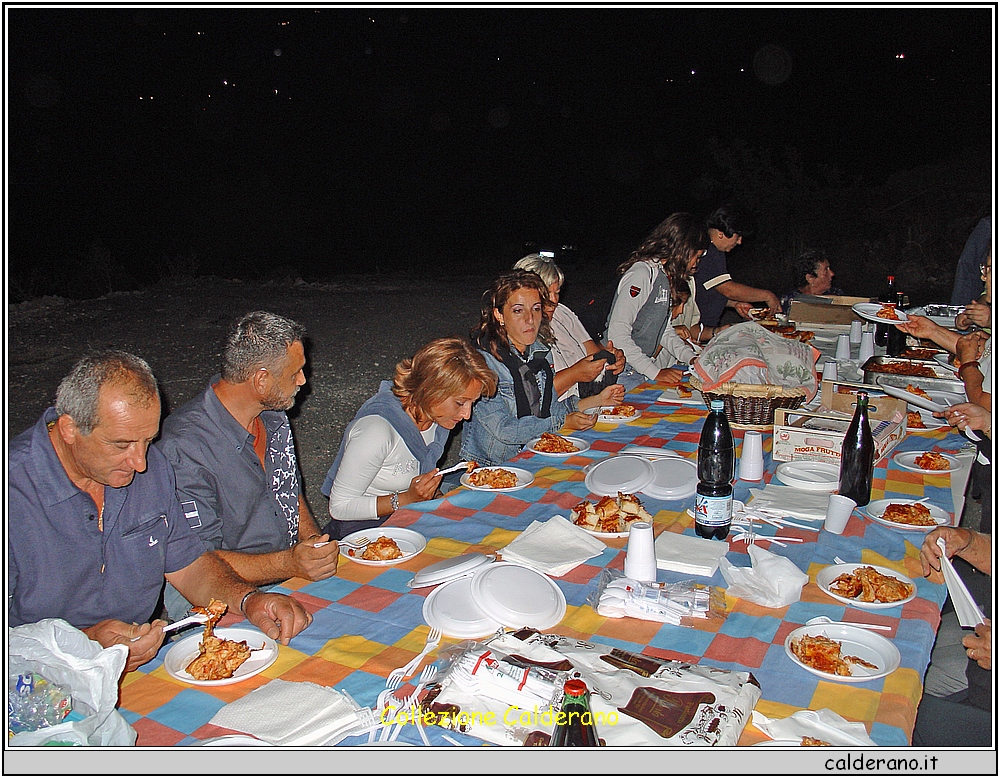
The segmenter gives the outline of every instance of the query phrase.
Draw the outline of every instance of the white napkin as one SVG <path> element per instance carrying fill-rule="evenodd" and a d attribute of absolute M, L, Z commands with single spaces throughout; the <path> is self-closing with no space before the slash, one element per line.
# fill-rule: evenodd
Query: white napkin
<path fill-rule="evenodd" d="M 780 608 L 800 600 L 802 587 L 808 582 L 808 576 L 797 567 L 788 559 L 751 544 L 747 550 L 752 562 L 752 568 L 736 567 L 724 557 L 720 563 L 721 572 L 729 585 L 727 591 L 731 596 L 748 600 L 769 608 Z"/>
<path fill-rule="evenodd" d="M 755 710 L 752 713 L 752 724 L 774 740 L 799 740 L 806 736 L 829 742 L 832 746 L 876 746 L 877 744 L 870 738 L 864 725 L 859 722 L 850 722 L 831 710 L 826 708 L 819 710 L 801 710 L 784 719 L 771 719 Z"/>
<path fill-rule="evenodd" d="M 969 592 L 964 582 L 957 573 L 950 559 L 945 556 L 945 542 L 943 538 L 939 537 L 936 542 L 942 551 L 941 562 L 941 568 L 959 623 L 962 627 L 971 628 L 986 621 L 983 613 Z"/>
<path fill-rule="evenodd" d="M 211 724 L 246 733 L 277 746 L 307 746 L 334 745 L 356 729 L 366 728 L 375 722 L 370 709 L 361 708 L 347 695 L 310 682 L 291 682 L 275 679 L 243 697 L 222 707 L 210 720 Z"/>
<path fill-rule="evenodd" d="M 728 543 L 685 535 L 663 530 L 654 543 L 654 549 L 658 569 L 668 570 L 702 576 L 713 576 L 719 566 L 719 560 L 728 552 Z"/>
<path fill-rule="evenodd" d="M 557 514 L 545 522 L 534 521 L 501 551 L 504 560 L 522 564 L 554 577 L 562 576 L 586 561 L 601 554 L 607 548 L 603 542 Z"/>
<path fill-rule="evenodd" d="M 762 489 L 751 488 L 750 491 L 754 498 L 748 507 L 758 509 L 767 507 L 783 513 L 788 516 L 810 520 L 825 520 L 829 496 L 828 492 L 813 492 L 769 483 Z"/>

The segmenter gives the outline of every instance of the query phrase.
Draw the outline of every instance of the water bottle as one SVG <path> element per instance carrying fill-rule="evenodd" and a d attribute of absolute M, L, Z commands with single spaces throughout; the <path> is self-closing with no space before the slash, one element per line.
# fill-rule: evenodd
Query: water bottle
<path fill-rule="evenodd" d="M 860 390 L 857 394 L 856 410 L 845 436 L 841 453 L 838 494 L 851 498 L 860 506 L 865 506 L 870 502 L 872 485 L 875 447 L 868 416 L 868 393 Z"/>
<path fill-rule="evenodd" d="M 887 285 L 883 292 L 879 294 L 878 301 L 882 303 L 896 303 L 896 292 L 894 284 L 894 276 L 887 276 Z M 886 346 L 889 329 L 894 328 L 893 325 L 881 324 L 876 324 L 875 333 L 875 344 L 879 346 Z"/>
<path fill-rule="evenodd" d="M 906 333 L 898 328 L 894 325 L 888 325 L 886 344 L 886 354 L 889 356 L 898 357 L 906 349 Z M 905 295 L 901 292 L 896 292 L 896 311 L 901 311 L 904 306 L 903 301 Z"/>
<path fill-rule="evenodd" d="M 698 452 L 698 479 L 695 507 L 695 532 L 699 537 L 723 540 L 729 535 L 732 518 L 733 489 L 732 485 L 735 461 L 734 442 L 722 400 L 712 400 L 710 413 L 704 424 L 700 438 Z"/>

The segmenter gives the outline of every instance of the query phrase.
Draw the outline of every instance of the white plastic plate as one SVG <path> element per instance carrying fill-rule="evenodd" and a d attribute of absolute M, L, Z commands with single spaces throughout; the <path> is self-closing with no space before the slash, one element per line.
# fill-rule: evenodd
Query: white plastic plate
<path fill-rule="evenodd" d="M 655 480 L 655 472 L 652 462 L 640 456 L 630 455 L 618 455 L 595 463 L 588 468 L 585 478 L 585 484 L 591 493 L 604 496 L 616 496 L 618 492 L 633 493 L 641 491 Z"/>
<path fill-rule="evenodd" d="M 791 487 L 808 491 L 831 492 L 837 489 L 839 481 L 839 465 L 831 463 L 801 460 L 779 464 L 775 471 L 775 475 L 781 483 Z"/>
<path fill-rule="evenodd" d="M 916 587 L 913 581 L 906 576 L 891 569 L 875 565 L 866 565 L 862 563 L 846 563 L 825 567 L 816 574 L 816 584 L 827 595 L 839 601 L 860 609 L 871 610 L 882 610 L 897 607 L 909 602 L 916 597 Z M 866 602 L 846 597 L 831 591 L 830 586 L 835 579 L 841 575 L 848 574 L 861 567 L 872 567 L 881 574 L 893 577 L 914 587 L 909 596 L 901 600 L 893 602 Z"/>
<path fill-rule="evenodd" d="M 934 475 L 948 474 L 960 470 L 960 462 L 954 457 L 947 454 L 940 454 L 949 464 L 949 468 L 938 470 L 925 469 L 916 465 L 916 459 L 926 452 L 914 451 L 907 452 L 898 452 L 893 456 L 893 460 L 904 469 L 925 474 Z"/>
<path fill-rule="evenodd" d="M 237 642 L 245 640 L 252 652 L 250 657 L 237 669 L 232 677 L 218 680 L 196 680 L 186 671 L 186 667 L 198 656 L 199 648 L 204 632 L 201 630 L 178 641 L 168 650 L 163 663 L 164 668 L 170 676 L 185 683 L 197 686 L 220 686 L 238 683 L 267 669 L 277 659 L 278 651 L 276 642 L 255 628 L 234 628 L 216 628 L 213 633 L 220 638 Z"/>
<path fill-rule="evenodd" d="M 908 531 L 928 532 L 936 528 L 933 526 L 926 526 L 903 524 L 882 519 L 882 515 L 889 504 L 912 504 L 916 500 L 901 498 L 872 501 L 862 509 L 867 516 L 878 523 L 897 530 Z M 952 526 L 951 516 L 945 511 L 937 506 L 925 503 L 930 512 L 931 518 L 936 522 L 936 526 Z"/>
<path fill-rule="evenodd" d="M 360 530 L 345 536 L 344 540 L 350 542 L 358 542 L 362 538 L 367 538 L 372 542 L 383 536 L 388 537 L 395 541 L 403 555 L 399 558 L 388 560 L 367 560 L 362 558 L 363 549 L 352 550 L 346 547 L 342 548 L 342 555 L 351 561 L 362 565 L 383 567 L 395 565 L 405 561 L 420 553 L 426 546 L 426 538 L 418 532 L 404 528 L 383 526 L 365 530 Z"/>
<path fill-rule="evenodd" d="M 786 653 L 796 664 L 809 672 L 826 679 L 838 682 L 858 683 L 885 677 L 897 669 L 900 663 L 900 655 L 898 650 L 889 640 L 868 630 L 848 625 L 827 624 L 801 626 L 789 633 L 784 644 Z M 841 656 L 855 656 L 877 666 L 873 669 L 850 663 L 851 676 L 841 676 L 818 670 L 800 661 L 791 650 L 791 642 L 805 635 L 814 636 L 823 636 L 841 643 Z"/>
<path fill-rule="evenodd" d="M 502 488 L 492 488 L 485 486 L 479 486 L 473 485 L 469 479 L 471 474 L 467 473 L 463 474 L 460 479 L 460 483 L 470 489 L 479 491 L 498 492 L 511 492 L 526 488 L 534 481 L 534 474 L 529 471 L 519 468 L 507 466 L 499 466 L 495 467 L 489 467 L 477 468 L 477 472 L 481 470 L 491 470 L 502 469 L 512 472 L 516 478 L 516 485 L 512 487 Z"/>

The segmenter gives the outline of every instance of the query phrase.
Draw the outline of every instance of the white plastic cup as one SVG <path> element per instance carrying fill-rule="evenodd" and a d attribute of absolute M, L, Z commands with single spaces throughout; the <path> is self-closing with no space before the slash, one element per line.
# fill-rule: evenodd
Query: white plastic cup
<path fill-rule="evenodd" d="M 625 576 L 634 580 L 642 582 L 655 582 L 657 578 L 657 573 L 652 524 L 644 521 L 636 521 L 631 524 L 629 533 L 624 570 Z"/>
<path fill-rule="evenodd" d="M 847 333 L 843 333 L 838 336 L 836 351 L 836 360 L 850 360 L 851 354 L 849 335 Z"/>
<path fill-rule="evenodd" d="M 839 535 L 843 534 L 845 528 L 857 504 L 853 499 L 842 495 L 830 493 L 828 506 L 823 528 L 830 533 Z"/>
<path fill-rule="evenodd" d="M 829 361 L 824 364 L 822 376 L 822 380 L 836 381 L 839 379 L 838 372 L 838 364 L 834 361 Z"/>
<path fill-rule="evenodd" d="M 860 365 L 862 365 L 875 354 L 874 331 L 867 331 L 863 333 L 859 349 L 859 356 L 858 360 Z"/>
<path fill-rule="evenodd" d="M 739 479 L 746 481 L 760 481 L 763 475 L 762 435 L 760 431 L 749 430 L 744 433 L 742 448 L 739 466 Z"/>
<path fill-rule="evenodd" d="M 862 337 L 862 322 L 859 320 L 853 320 L 850 325 L 849 342 L 854 345 L 860 344 Z"/>

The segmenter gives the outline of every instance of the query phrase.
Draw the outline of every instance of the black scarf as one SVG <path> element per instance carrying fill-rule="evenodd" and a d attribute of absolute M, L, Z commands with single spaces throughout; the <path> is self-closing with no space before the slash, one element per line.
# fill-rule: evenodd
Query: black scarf
<path fill-rule="evenodd" d="M 512 375 L 518 418 L 533 416 L 540 418 L 549 418 L 552 395 L 553 371 L 546 358 L 540 354 L 526 362 L 510 348 L 500 350 L 501 360 Z M 540 394 L 536 377 L 539 372 L 543 372 L 545 376 L 544 387 L 544 397 Z"/>

